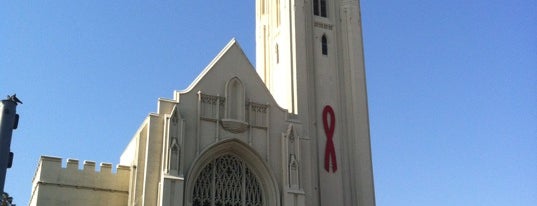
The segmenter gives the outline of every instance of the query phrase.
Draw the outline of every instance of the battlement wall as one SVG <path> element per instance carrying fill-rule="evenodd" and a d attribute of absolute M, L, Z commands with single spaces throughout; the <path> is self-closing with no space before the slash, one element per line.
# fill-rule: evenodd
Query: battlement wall
<path fill-rule="evenodd" d="M 42 156 L 33 181 L 34 185 L 39 184 L 45 184 L 66 187 L 72 187 L 80 189 L 86 189 L 121 192 L 128 192 L 129 188 L 129 184 L 130 168 L 127 166 L 117 165 L 115 174 L 112 171 L 112 164 L 108 163 L 100 163 L 100 171 L 96 171 L 96 163 L 92 161 L 84 161 L 82 169 L 79 169 L 79 161 L 75 159 L 67 159 L 66 166 L 64 169 L 62 166 L 62 158 L 45 156 Z"/>
<path fill-rule="evenodd" d="M 92 161 L 84 161 L 82 169 L 79 169 L 79 161 L 75 159 L 66 159 L 66 168 L 62 167 L 62 159 L 57 157 L 42 156 L 33 180 L 33 186 L 29 206 L 35 206 L 78 205 L 94 206 L 109 205 L 128 205 L 130 167 L 126 166 L 118 165 L 115 174 L 112 170 L 112 164 L 108 163 L 100 163 L 100 171 L 96 171 L 96 163 Z"/>

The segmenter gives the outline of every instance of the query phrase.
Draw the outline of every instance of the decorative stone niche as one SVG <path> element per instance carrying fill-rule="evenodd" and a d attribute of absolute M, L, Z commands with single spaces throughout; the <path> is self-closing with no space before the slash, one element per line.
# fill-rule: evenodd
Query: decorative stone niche
<path fill-rule="evenodd" d="M 241 133 L 247 130 L 249 124 L 245 120 L 245 90 L 243 85 L 239 78 L 234 77 L 226 83 L 226 91 L 225 89 L 226 96 L 225 115 L 221 122 L 223 128 L 231 132 L 236 133 Z"/>

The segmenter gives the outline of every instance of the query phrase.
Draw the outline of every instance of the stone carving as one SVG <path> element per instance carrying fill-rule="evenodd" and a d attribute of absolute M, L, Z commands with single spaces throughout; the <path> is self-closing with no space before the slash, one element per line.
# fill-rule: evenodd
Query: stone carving
<path fill-rule="evenodd" d="M 172 173 L 177 173 L 179 169 L 180 159 L 179 157 L 180 153 L 180 149 L 179 145 L 178 145 L 175 137 L 174 136 L 171 144 L 170 149 L 169 155 L 170 153 L 170 159 L 169 157 L 170 163 L 169 162 L 171 174 Z"/>
<path fill-rule="evenodd" d="M 222 109 L 218 104 L 222 105 L 225 103 L 225 99 L 222 97 L 205 94 L 200 94 L 201 106 L 201 117 L 207 120 L 217 120 L 221 114 Z"/>
<path fill-rule="evenodd" d="M 299 147 L 299 137 L 297 136 L 295 127 L 293 124 L 289 124 L 287 131 L 283 134 L 284 138 L 284 146 L 287 158 L 286 164 L 287 170 L 286 172 L 288 179 L 287 183 L 289 188 L 296 190 L 300 189 L 300 183 L 299 179 L 300 169 Z"/>
<path fill-rule="evenodd" d="M 289 159 L 289 187 L 294 189 L 298 189 L 299 185 L 298 176 L 298 163 L 295 155 L 294 154 L 290 154 Z"/>
<path fill-rule="evenodd" d="M 269 105 L 265 104 L 261 104 L 253 102 L 249 102 L 248 107 L 249 105 L 249 124 L 254 127 L 261 128 L 267 128 L 268 126 L 268 115 Z"/>

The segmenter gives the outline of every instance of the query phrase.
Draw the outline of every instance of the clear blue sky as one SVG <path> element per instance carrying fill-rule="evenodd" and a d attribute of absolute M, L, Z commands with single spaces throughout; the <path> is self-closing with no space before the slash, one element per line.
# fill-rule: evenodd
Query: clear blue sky
<path fill-rule="evenodd" d="M 495 1 L 473 0 L 436 1 L 424 0 L 395 1 L 383 0 L 377 1 L 363 0 L 362 11 L 376 197 L 378 206 L 482 205 L 487 206 L 522 205 L 537 205 L 537 2 L 528 0 Z M 124 1 L 1 1 L 0 6 L 0 95 L 17 94 L 24 103 L 17 108 L 21 118 L 19 129 L 13 133 L 12 149 L 15 153 L 14 167 L 8 171 L 6 189 L 19 205 L 26 205 L 30 197 L 31 183 L 40 155 L 50 155 L 83 160 L 118 163 L 120 154 L 147 114 L 156 111 L 158 97 L 172 98 L 172 91 L 186 88 L 217 53 L 233 36 L 237 39 L 252 62 L 255 62 L 254 1 L 178 1 Z"/>

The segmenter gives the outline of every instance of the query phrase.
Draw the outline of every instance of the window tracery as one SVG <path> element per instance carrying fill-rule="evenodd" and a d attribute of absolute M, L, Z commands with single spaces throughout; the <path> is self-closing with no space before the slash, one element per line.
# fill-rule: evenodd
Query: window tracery
<path fill-rule="evenodd" d="M 220 206 L 262 206 L 263 204 L 262 192 L 260 188 L 259 183 L 256 177 L 252 172 L 240 158 L 232 155 L 224 155 L 217 158 L 207 165 L 203 169 L 195 182 L 193 193 L 193 206 L 207 206 L 211 205 Z"/>

